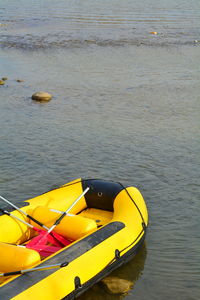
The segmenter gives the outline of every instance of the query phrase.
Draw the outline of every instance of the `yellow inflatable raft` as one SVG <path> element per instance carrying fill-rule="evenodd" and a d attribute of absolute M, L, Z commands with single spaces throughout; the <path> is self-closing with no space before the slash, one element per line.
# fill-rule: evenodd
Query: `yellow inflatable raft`
<path fill-rule="evenodd" d="M 12 211 L 11 215 L 4 213 L 0 216 L 0 299 L 30 300 L 41 299 L 49 300 L 62 299 L 74 299 L 95 283 L 99 281 L 112 271 L 132 258 L 144 241 L 148 222 L 148 213 L 143 197 L 136 187 L 125 187 L 119 183 L 95 179 L 84 180 L 78 179 L 65 185 L 32 199 L 22 202 L 20 208 L 26 215 L 17 210 Z M 63 217 L 59 224 L 55 226 L 53 231 L 69 241 L 69 245 L 63 247 L 56 252 L 45 258 L 35 250 L 24 247 L 36 234 L 34 228 L 43 229 L 28 217 L 32 217 L 48 228 L 52 226 L 61 214 L 66 211 L 68 207 L 72 207 L 69 213 Z M 14 216 L 26 222 L 23 223 L 12 216 Z M 88 189 L 84 196 L 79 196 Z M 26 221 L 33 227 L 27 226 Z M 78 201 L 74 202 L 79 197 Z"/>

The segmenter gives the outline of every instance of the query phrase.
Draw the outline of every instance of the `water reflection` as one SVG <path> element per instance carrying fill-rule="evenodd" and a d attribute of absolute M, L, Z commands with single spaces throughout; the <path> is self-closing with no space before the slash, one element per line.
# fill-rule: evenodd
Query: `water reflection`
<path fill-rule="evenodd" d="M 131 261 L 119 268 L 114 271 L 102 281 L 96 284 L 77 299 L 80 300 L 118 300 L 124 299 L 128 292 L 134 288 L 135 284 L 142 274 L 144 267 L 147 253 L 146 244 L 144 243 L 137 254 Z M 111 285 L 111 291 L 109 288 Z M 123 288 L 121 288 L 124 287 L 124 291 Z"/>

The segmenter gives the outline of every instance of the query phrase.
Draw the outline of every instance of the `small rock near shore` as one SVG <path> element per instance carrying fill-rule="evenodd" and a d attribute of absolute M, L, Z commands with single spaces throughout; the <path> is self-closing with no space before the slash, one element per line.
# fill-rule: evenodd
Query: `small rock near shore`
<path fill-rule="evenodd" d="M 41 101 L 50 101 L 52 99 L 52 95 L 46 92 L 37 92 L 32 95 L 32 100 Z"/>
<path fill-rule="evenodd" d="M 0 80 L 0 85 L 4 85 L 5 84 L 4 80 Z"/>

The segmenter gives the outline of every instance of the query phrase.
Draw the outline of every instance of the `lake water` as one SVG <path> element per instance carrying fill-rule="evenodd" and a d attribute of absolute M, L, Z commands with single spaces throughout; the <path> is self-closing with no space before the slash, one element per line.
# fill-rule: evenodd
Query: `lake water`
<path fill-rule="evenodd" d="M 198 300 L 200 293 L 200 185 L 199 181 L 200 167 L 200 0 L 170 0 L 138 1 L 101 0 L 70 1 L 66 0 L 26 1 L 0 0 L 0 77 L 9 77 L 4 86 L 0 86 L 0 194 L 13 202 L 30 198 L 78 177 L 89 178 L 101 178 L 119 181 L 126 185 L 135 185 L 140 189 L 148 206 L 150 222 L 145 245 L 138 254 L 130 263 L 115 271 L 114 276 L 132 281 L 133 287 L 125 296 L 109 296 L 98 284 L 79 298 L 83 300 L 95 299 L 128 300 L 156 299 Z M 53 99 L 47 104 L 36 103 L 31 100 L 31 95 L 40 89 L 53 94 Z M 19 83 L 17 79 L 25 80 Z"/>

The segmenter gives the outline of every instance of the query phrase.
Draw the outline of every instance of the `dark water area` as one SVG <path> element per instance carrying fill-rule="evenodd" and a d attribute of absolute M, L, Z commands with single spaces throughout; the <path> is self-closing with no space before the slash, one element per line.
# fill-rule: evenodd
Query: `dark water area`
<path fill-rule="evenodd" d="M 27 1 L 0 1 L 0 77 L 9 77 L 0 88 L 0 194 L 11 201 L 15 202 L 33 197 L 78 177 L 89 178 L 100 178 L 119 181 L 126 185 L 135 185 L 140 189 L 146 201 L 149 212 L 149 225 L 145 245 L 132 261 L 114 272 L 114 276 L 131 281 L 132 287 L 127 295 L 109 295 L 100 285 L 96 285 L 79 298 L 83 300 L 96 299 L 126 300 L 157 299 L 198 300 L 200 293 L 200 240 L 199 236 L 200 224 L 199 220 L 200 212 L 200 113 L 200 4 L 199 0 L 187 1 L 182 0 L 170 1 L 159 0 L 151 1 L 63 1 Z M 39 90 L 47 91 L 53 95 L 53 99 L 48 103 L 37 103 L 31 100 L 31 95 Z M 24 82 L 16 82 L 21 78 Z"/>

